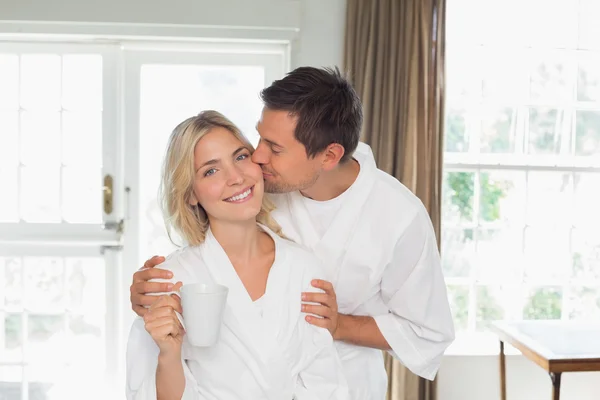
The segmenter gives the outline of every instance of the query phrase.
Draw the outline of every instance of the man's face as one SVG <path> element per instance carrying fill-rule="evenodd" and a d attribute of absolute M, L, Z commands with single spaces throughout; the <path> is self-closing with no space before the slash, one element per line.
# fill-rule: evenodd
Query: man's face
<path fill-rule="evenodd" d="M 271 110 L 265 107 L 262 112 L 261 117 L 257 125 L 257 129 L 261 139 L 252 157 L 252 161 L 261 165 L 265 182 L 264 187 L 267 193 L 284 193 L 306 189 L 315 183 L 321 173 L 321 161 L 319 155 L 313 158 L 308 158 L 303 144 L 296 140 L 294 133 L 297 118 L 291 115 L 286 111 L 279 111 Z"/>

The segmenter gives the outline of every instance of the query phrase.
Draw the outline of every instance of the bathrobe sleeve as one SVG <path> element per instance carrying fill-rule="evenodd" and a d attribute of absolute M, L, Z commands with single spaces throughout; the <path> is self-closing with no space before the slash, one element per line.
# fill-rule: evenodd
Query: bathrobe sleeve
<path fill-rule="evenodd" d="M 129 400 L 157 400 L 156 387 L 156 373 L 158 361 L 159 349 L 150 335 L 145 329 L 143 319 L 137 316 L 131 328 L 127 346 L 126 359 L 126 368 L 127 372 L 126 385 L 126 398 Z M 202 395 L 197 387 L 196 381 L 192 375 L 184 360 L 182 360 L 186 384 L 182 400 L 204 400 L 207 398 Z"/>
<path fill-rule="evenodd" d="M 373 316 L 380 330 L 392 349 L 390 353 L 414 373 L 429 380 L 434 378 L 439 368 L 444 351 L 454 341 L 454 327 L 450 309 L 435 236 L 431 222 L 425 209 L 421 208 L 399 236 L 391 260 L 383 272 L 381 283 L 382 297 L 388 308 L 388 314 Z"/>

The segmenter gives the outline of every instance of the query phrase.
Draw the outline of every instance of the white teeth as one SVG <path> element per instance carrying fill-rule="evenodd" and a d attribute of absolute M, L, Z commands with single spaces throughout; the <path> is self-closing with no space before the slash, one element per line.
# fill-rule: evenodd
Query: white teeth
<path fill-rule="evenodd" d="M 251 192 L 251 188 L 239 195 L 228 198 L 226 201 L 238 201 L 243 199 L 247 197 Z"/>

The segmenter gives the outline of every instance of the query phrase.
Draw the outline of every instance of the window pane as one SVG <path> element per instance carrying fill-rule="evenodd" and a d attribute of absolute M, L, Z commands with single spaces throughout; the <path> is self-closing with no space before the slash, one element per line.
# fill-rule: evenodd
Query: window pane
<path fill-rule="evenodd" d="M 57 55 L 45 54 L 21 55 L 21 107 L 27 110 L 33 110 L 56 111 L 60 110 L 61 57 Z"/>
<path fill-rule="evenodd" d="M 491 325 L 491 322 L 505 319 L 505 312 L 502 304 L 506 299 L 506 293 L 504 293 L 500 287 L 488 286 L 477 286 L 477 298 L 476 330 L 481 331 L 487 331 Z"/>
<path fill-rule="evenodd" d="M 481 53 L 471 47 L 462 47 L 449 45 L 449 49 L 447 59 L 447 99 L 451 102 L 459 102 L 467 100 L 473 100 L 481 98 L 481 70 Z"/>
<path fill-rule="evenodd" d="M 105 270 L 104 259 L 99 257 L 73 258 L 70 257 L 65 259 L 67 278 L 67 302 L 69 310 L 76 313 L 90 315 L 104 315 L 106 310 L 105 303 Z"/>
<path fill-rule="evenodd" d="M 64 290 L 64 266 L 61 258 L 51 257 L 24 257 L 26 301 L 26 305 L 29 310 L 59 312 L 64 310 L 63 296 Z"/>
<path fill-rule="evenodd" d="M 13 309 L 18 309 L 22 307 L 23 292 L 22 265 L 21 258 L 15 257 L 0 257 L 0 268 L 3 267 L 4 281 L 4 302 L 6 308 Z"/>
<path fill-rule="evenodd" d="M 540 287 L 531 289 L 530 293 L 523 310 L 523 318 L 529 320 L 554 319 L 560 319 L 562 310 L 562 289 L 557 287 Z"/>
<path fill-rule="evenodd" d="M 579 3 L 580 8 L 579 17 L 579 44 L 580 48 L 589 49 L 600 49 L 600 24 L 598 24 L 598 15 L 600 15 L 600 3 L 596 0 L 580 0 Z"/>
<path fill-rule="evenodd" d="M 573 194 L 571 173 L 565 172 L 545 172 L 535 171 L 528 174 L 527 220 L 529 224 L 536 226 L 570 226 L 572 223 L 573 201 Z"/>
<path fill-rule="evenodd" d="M 591 155 L 600 155 L 600 112 L 596 111 L 582 111 L 576 111 L 576 155 L 586 156 Z"/>
<path fill-rule="evenodd" d="M 102 129 L 101 112 L 92 113 L 62 112 L 62 155 L 63 163 L 67 165 L 72 165 L 92 167 L 100 167 L 102 164 Z"/>
<path fill-rule="evenodd" d="M 473 208 L 474 202 L 474 173 L 470 172 L 446 172 L 443 184 L 443 221 L 449 224 L 470 223 L 474 222 Z"/>
<path fill-rule="evenodd" d="M 23 336 L 22 315 L 17 313 L 18 314 L 5 314 L 4 319 L 4 333 L 1 337 L 3 337 L 3 343 L 0 343 L 0 352 L 3 361 L 17 362 L 22 360 L 23 342 Z"/>
<path fill-rule="evenodd" d="M 101 370 L 105 363 L 105 344 L 103 331 L 104 323 L 104 314 L 99 314 L 95 315 L 89 314 L 84 315 L 71 315 L 69 318 L 68 328 L 69 336 L 69 345 L 63 348 L 67 360 L 70 364 L 79 365 L 83 367 L 91 366 L 91 368 Z"/>
<path fill-rule="evenodd" d="M 21 216 L 24 221 L 29 222 L 60 222 L 60 206 L 59 202 L 60 184 L 60 176 L 58 168 L 54 169 L 47 166 L 45 167 L 25 167 L 21 168 L 21 194 L 20 198 Z"/>
<path fill-rule="evenodd" d="M 529 33 L 532 38 L 532 42 L 533 46 L 557 48 L 574 48 L 577 43 L 577 36 L 578 2 L 571 0 L 527 0 L 526 5 L 530 12 L 529 15 L 530 21 Z M 514 12 L 521 12 L 515 8 Z"/>
<path fill-rule="evenodd" d="M 174 249 L 167 236 L 162 217 L 157 205 L 157 190 L 159 185 L 161 165 L 168 138 L 174 127 L 186 118 L 197 114 L 199 110 L 208 109 L 218 110 L 235 122 L 253 144 L 257 144 L 258 138 L 255 127 L 262 109 L 262 103 L 258 95 L 265 84 L 265 72 L 262 66 L 218 66 L 196 65 L 143 65 L 141 69 L 140 86 L 140 166 L 142 172 L 140 178 L 140 202 L 138 206 L 141 217 L 140 231 L 142 232 L 140 254 L 157 251 L 166 255 Z"/>
<path fill-rule="evenodd" d="M 531 74 L 530 89 L 530 93 L 532 101 L 546 103 L 555 101 L 562 102 L 572 99 L 571 90 L 569 83 L 567 65 L 564 61 L 551 58 L 535 61 L 533 67 Z"/>
<path fill-rule="evenodd" d="M 33 314 L 28 316 L 27 361 L 33 364 L 52 365 L 58 366 L 63 363 L 65 359 L 65 350 L 67 343 L 65 333 L 65 315 L 37 315 Z"/>
<path fill-rule="evenodd" d="M 63 90 L 62 103 L 64 109 L 71 110 L 102 110 L 102 57 L 99 55 L 87 54 L 79 54 L 75 55 L 64 55 L 62 59 L 63 65 Z"/>
<path fill-rule="evenodd" d="M 529 108 L 529 139 L 528 152 L 531 154 L 561 154 L 561 147 L 568 151 L 569 148 L 568 131 L 566 136 L 562 134 L 565 129 L 567 129 L 564 125 L 564 112 L 556 109 L 536 108 Z"/>
<path fill-rule="evenodd" d="M 521 226 L 524 221 L 525 207 L 524 208 L 526 194 L 525 185 L 525 172 L 499 171 L 481 171 L 480 176 L 480 223 L 501 223 L 504 225 Z"/>
<path fill-rule="evenodd" d="M 19 200 L 18 181 L 18 170 L 16 166 L 4 167 L 0 165 L 0 186 L 5 194 L 5 195 L 0 196 L 0 222 L 18 222 L 19 218 L 18 204 Z"/>
<path fill-rule="evenodd" d="M 467 330 L 468 326 L 469 297 L 469 286 L 460 286 L 448 285 L 448 294 L 450 306 L 452 313 L 456 331 L 458 332 Z"/>
<path fill-rule="evenodd" d="M 527 228 L 525 235 L 525 276 L 532 281 L 548 279 L 559 280 L 567 279 L 570 273 L 571 258 L 569 246 L 569 230 L 555 229 L 543 229 Z"/>
<path fill-rule="evenodd" d="M 18 155 L 18 129 L 19 131 L 18 122 L 18 111 L 12 111 L 10 112 L 0 112 L 0 167 L 3 166 L 9 165 L 13 166 L 17 164 L 19 160 Z"/>
<path fill-rule="evenodd" d="M 572 237 L 572 276 L 575 278 L 596 281 L 600 280 L 600 238 L 597 225 L 586 231 L 579 229 L 573 230 Z"/>
<path fill-rule="evenodd" d="M 575 225 L 579 227 L 587 227 L 597 229 L 600 218 L 600 173 L 574 173 L 575 203 L 574 209 L 575 221 Z"/>
<path fill-rule="evenodd" d="M 590 321 L 594 320 L 596 321 L 600 320 L 600 287 L 576 287 L 571 289 L 569 296 L 569 301 L 570 307 L 569 318 L 573 320 Z"/>
<path fill-rule="evenodd" d="M 446 277 L 466 277 L 470 276 L 471 270 L 475 256 L 475 243 L 473 235 L 473 229 L 444 229 L 442 233 L 442 241 L 441 248 L 443 272 Z"/>
<path fill-rule="evenodd" d="M 14 366 L 0 366 L 0 395 L 1 395 L 0 399 L 5 400 L 20 400 L 22 395 L 22 368 Z"/>
<path fill-rule="evenodd" d="M 580 59 L 578 69 L 578 83 L 577 92 L 579 101 L 587 101 L 600 102 L 600 57 L 598 58 L 585 58 Z"/>
<path fill-rule="evenodd" d="M 0 54 L 0 110 L 19 110 L 19 96 L 18 92 L 19 72 L 19 63 L 18 56 L 10 54 Z"/>
<path fill-rule="evenodd" d="M 469 149 L 469 141 L 467 129 L 467 124 L 466 113 L 464 109 L 450 109 L 446 115 L 445 138 L 445 151 L 454 152 L 467 152 Z"/>
<path fill-rule="evenodd" d="M 102 192 L 101 169 L 87 169 L 72 167 L 63 167 L 62 194 L 62 215 L 64 220 L 71 223 L 100 223 L 102 219 Z"/>
<path fill-rule="evenodd" d="M 508 107 L 494 109 L 492 108 L 483 110 L 481 117 L 481 129 L 480 134 L 481 152 L 486 153 L 511 153 L 515 151 L 516 118 L 516 109 Z"/>
<path fill-rule="evenodd" d="M 522 240 L 523 232 L 521 228 L 511 229 L 482 229 L 478 231 L 477 238 L 477 257 L 475 263 L 477 266 L 477 278 L 479 282 L 491 283 L 492 282 L 516 282 L 521 280 L 523 264 Z"/>
<path fill-rule="evenodd" d="M 25 112 L 21 114 L 21 159 L 24 165 L 42 165 L 46 168 L 60 164 L 60 113 L 37 113 Z"/>
<path fill-rule="evenodd" d="M 507 51 L 494 48 L 491 50 L 487 51 L 482 54 L 483 63 L 482 72 L 483 77 L 482 86 L 482 90 L 483 98 L 494 103 L 501 102 L 505 102 L 508 104 L 514 104 L 520 102 L 527 93 L 526 89 L 527 85 L 527 68 L 525 63 L 514 62 L 514 60 L 523 59 L 524 55 L 520 50 L 512 49 Z"/>

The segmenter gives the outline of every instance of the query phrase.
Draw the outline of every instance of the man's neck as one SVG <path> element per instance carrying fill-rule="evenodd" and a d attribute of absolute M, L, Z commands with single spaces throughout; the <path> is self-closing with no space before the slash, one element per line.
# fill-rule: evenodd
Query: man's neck
<path fill-rule="evenodd" d="M 354 158 L 342 164 L 338 165 L 338 167 L 330 171 L 322 173 L 314 184 L 305 190 L 301 190 L 302 195 L 317 201 L 326 201 L 336 198 L 349 189 L 356 180 L 360 171 L 360 165 Z"/>

